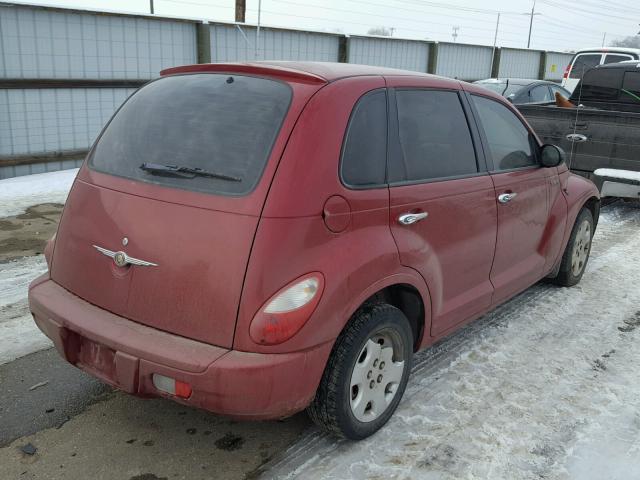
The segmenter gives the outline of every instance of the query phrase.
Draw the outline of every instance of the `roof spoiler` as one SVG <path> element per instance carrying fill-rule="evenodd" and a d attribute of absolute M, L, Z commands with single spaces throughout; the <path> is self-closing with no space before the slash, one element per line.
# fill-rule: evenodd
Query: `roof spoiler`
<path fill-rule="evenodd" d="M 311 84 L 321 84 L 328 83 L 326 79 L 317 75 L 299 70 L 265 64 L 255 63 L 211 63 L 209 64 L 198 64 L 174 67 L 162 70 L 159 75 L 164 76 L 187 73 L 210 72 L 214 72 L 234 74 L 242 73 L 251 74 L 258 74 L 282 79 L 295 82 Z"/>

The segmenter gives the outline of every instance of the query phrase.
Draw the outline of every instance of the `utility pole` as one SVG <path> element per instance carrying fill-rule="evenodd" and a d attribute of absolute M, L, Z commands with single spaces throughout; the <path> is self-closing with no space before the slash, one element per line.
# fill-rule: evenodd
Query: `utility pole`
<path fill-rule="evenodd" d="M 259 56 L 259 44 L 261 16 L 261 6 L 262 0 L 259 0 L 258 5 L 258 10 L 257 25 L 256 32 L 255 53 L 255 57 L 258 58 Z"/>
<path fill-rule="evenodd" d="M 531 37 L 532 29 L 533 18 L 535 14 L 535 8 L 536 0 L 534 0 L 531 12 L 530 21 L 529 33 L 528 38 L 527 48 L 530 48 Z"/>
<path fill-rule="evenodd" d="M 154 15 L 154 0 L 150 0 L 150 14 Z"/>
<path fill-rule="evenodd" d="M 394 33 L 395 29 L 395 27 L 390 27 L 390 36 L 392 37 Z"/>
<path fill-rule="evenodd" d="M 246 0 L 236 0 L 235 3 L 235 21 L 238 22 L 245 23 L 246 7 Z"/>
<path fill-rule="evenodd" d="M 606 38 L 607 33 L 605 31 L 603 35 L 602 47 L 604 47 L 605 46 Z"/>
<path fill-rule="evenodd" d="M 497 39 L 499 27 L 500 19 L 500 13 L 498 13 L 497 16 L 496 28 L 494 38 L 493 49 L 492 54 L 490 71 L 490 75 L 492 75 L 495 56 L 495 52 L 497 44 Z"/>
<path fill-rule="evenodd" d="M 458 30 L 461 28 L 458 26 L 453 26 L 452 29 L 452 35 L 454 42 L 454 44 L 457 40 L 458 34 Z"/>

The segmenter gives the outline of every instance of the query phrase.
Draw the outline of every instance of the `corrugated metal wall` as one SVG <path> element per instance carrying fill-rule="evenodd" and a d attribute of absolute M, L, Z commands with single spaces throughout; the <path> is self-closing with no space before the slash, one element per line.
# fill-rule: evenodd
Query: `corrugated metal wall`
<path fill-rule="evenodd" d="M 90 146 L 113 113 L 134 90 L 130 88 L 58 88 L 54 89 L 0 89 L 0 155 L 9 156 L 41 154 L 45 152 L 56 152 L 85 149 Z"/>
<path fill-rule="evenodd" d="M 212 62 L 252 60 L 256 58 L 255 26 L 213 23 L 208 28 L 199 22 L 139 15 L 115 14 L 36 6 L 3 4 L 0 8 L 0 80 L 11 80 L 0 89 L 0 177 L 76 166 L 78 162 L 74 156 L 78 150 L 88 149 L 105 123 L 126 97 L 135 90 L 130 86 L 157 76 L 162 68 L 205 60 L 210 53 Z M 332 61 L 344 61 L 426 72 L 467 80 L 486 78 L 491 75 L 493 47 L 378 37 L 352 36 L 266 27 L 261 29 L 257 59 Z M 541 51 L 501 49 L 499 75 L 538 78 Z M 571 54 L 547 53 L 545 78 L 560 79 Z M 63 154 L 62 160 L 46 163 L 38 157 Z M 208 49 L 202 48 L 203 32 L 208 33 Z M 30 165 L 8 166 L 23 162 L 37 162 Z"/>
<path fill-rule="evenodd" d="M 19 176 L 63 170 L 80 167 L 84 159 L 79 158 L 75 160 L 53 161 L 41 162 L 23 165 L 12 165 L 0 166 L 0 179 L 11 178 Z"/>
<path fill-rule="evenodd" d="M 426 72 L 428 63 L 429 51 L 429 43 L 416 41 L 350 36 L 347 41 L 347 63 L 354 63 L 404 69 L 422 72 Z"/>
<path fill-rule="evenodd" d="M 570 62 L 574 54 L 551 52 L 546 52 L 546 62 L 544 78 L 548 80 L 553 80 L 557 81 L 562 79 L 565 69 Z"/>
<path fill-rule="evenodd" d="M 525 78 L 536 79 L 538 78 L 540 67 L 540 58 L 541 52 L 537 51 L 513 49 L 502 48 L 500 54 L 500 64 L 498 76 L 503 77 Z"/>
<path fill-rule="evenodd" d="M 268 28 L 261 28 L 256 58 L 256 29 L 252 27 L 217 24 L 210 24 L 211 62 L 243 61 L 260 59 L 312 61 L 338 61 L 339 45 L 339 35 Z"/>
<path fill-rule="evenodd" d="M 2 6 L 0 18 L 0 78 L 20 78 L 145 79 L 154 77 L 165 67 L 196 62 L 195 24 L 181 21 L 170 21 L 133 17 L 60 11 L 28 7 Z"/>
<path fill-rule="evenodd" d="M 470 45 L 451 43 L 438 43 L 437 61 L 435 73 L 439 75 L 470 81 L 487 78 L 491 77 L 491 65 L 493 54 L 493 48 L 489 47 Z"/>

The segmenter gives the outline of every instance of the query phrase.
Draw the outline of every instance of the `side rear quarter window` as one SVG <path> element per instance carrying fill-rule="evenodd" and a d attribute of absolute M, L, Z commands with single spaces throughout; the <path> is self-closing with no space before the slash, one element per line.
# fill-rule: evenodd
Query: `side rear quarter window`
<path fill-rule="evenodd" d="M 375 187 L 385 184 L 387 148 L 387 99 L 385 90 L 377 90 L 366 94 L 358 100 L 351 114 L 343 146 L 340 170 L 342 179 L 345 184 L 357 188 Z"/>
<path fill-rule="evenodd" d="M 390 168 L 390 181 L 397 182 L 407 181 L 414 182 L 469 175 L 478 173 L 478 166 L 473 143 L 466 117 L 457 92 L 414 89 L 416 90 L 396 90 L 396 98 L 400 152 L 396 155 Z"/>
<path fill-rule="evenodd" d="M 537 157 L 533 148 L 534 142 L 531 134 L 519 118 L 508 108 L 497 101 L 484 97 L 473 95 L 471 97 L 476 109 L 489 151 L 489 156 L 493 163 L 493 171 L 508 170 L 519 168 L 538 166 Z"/>

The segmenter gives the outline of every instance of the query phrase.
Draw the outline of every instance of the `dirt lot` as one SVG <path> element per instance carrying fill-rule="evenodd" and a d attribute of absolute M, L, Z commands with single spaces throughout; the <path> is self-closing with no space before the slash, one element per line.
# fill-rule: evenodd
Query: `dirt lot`
<path fill-rule="evenodd" d="M 0 263 L 28 256 L 32 256 L 42 253 L 47 240 L 55 233 L 64 205 L 52 203 L 46 203 L 27 208 L 25 213 L 11 217 L 0 218 Z"/>

